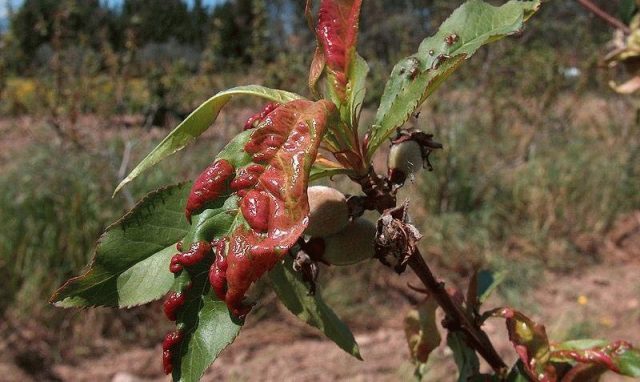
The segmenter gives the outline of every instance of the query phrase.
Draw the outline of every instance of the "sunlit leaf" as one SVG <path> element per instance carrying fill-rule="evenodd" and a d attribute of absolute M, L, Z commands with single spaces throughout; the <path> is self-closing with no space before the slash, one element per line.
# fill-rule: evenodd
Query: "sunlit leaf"
<path fill-rule="evenodd" d="M 232 88 L 218 93 L 203 103 L 170 133 L 143 159 L 115 189 L 114 195 L 125 185 L 130 182 L 146 170 L 152 167 L 167 157 L 187 146 L 211 126 L 215 121 L 220 111 L 235 95 L 246 95 L 260 97 L 279 103 L 283 103 L 297 99 L 303 98 L 296 94 L 281 90 L 270 89 L 259 85 L 249 85 Z"/>
<path fill-rule="evenodd" d="M 110 306 L 119 307 L 128 307 L 143 304 L 160 298 L 170 289 L 173 282 L 173 276 L 169 271 L 169 261 L 176 252 L 175 244 L 187 234 L 189 226 L 183 216 L 184 206 L 191 184 L 187 183 L 160 189 L 149 194 L 121 219 L 109 227 L 98 241 L 94 258 L 87 273 L 68 281 L 51 297 L 51 302 L 60 307 Z"/>
<path fill-rule="evenodd" d="M 463 61 L 471 57 L 481 46 L 520 31 L 524 22 L 541 6 L 539 1 L 525 1 L 511 0 L 499 7 L 495 7 L 480 0 L 470 0 L 455 11 L 441 26 L 438 32 L 421 43 L 418 52 L 400 61 L 393 69 L 384 91 L 373 125 L 368 133 L 367 144 L 367 159 L 370 159 L 378 147 L 419 108 L 422 103 L 438 88 L 440 84 L 456 70 Z"/>

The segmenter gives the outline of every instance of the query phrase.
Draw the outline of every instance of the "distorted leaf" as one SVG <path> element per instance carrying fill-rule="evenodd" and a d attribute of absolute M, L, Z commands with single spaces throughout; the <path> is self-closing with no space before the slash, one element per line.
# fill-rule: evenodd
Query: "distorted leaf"
<path fill-rule="evenodd" d="M 125 185 L 134 179 L 144 171 L 152 167 L 164 159 L 185 147 L 210 127 L 215 121 L 220 111 L 235 95 L 247 95 L 261 97 L 278 103 L 282 103 L 303 98 L 296 94 L 281 90 L 271 89 L 257 85 L 249 85 L 232 88 L 218 93 L 203 103 L 161 141 L 129 174 L 115 189 L 114 195 Z"/>
<path fill-rule="evenodd" d="M 514 310 L 509 308 L 503 308 L 496 314 L 505 318 L 510 341 L 511 341 L 523 365 L 528 376 L 534 380 L 542 382 L 550 382 L 555 381 L 556 377 L 554 368 L 548 364 L 550 357 L 550 347 L 545 327 L 535 322 L 520 312 Z"/>
<path fill-rule="evenodd" d="M 327 74 L 331 83 L 331 91 L 336 94 L 338 100 L 341 104 L 348 98 L 347 89 L 348 78 L 355 55 L 358 32 L 360 11 L 362 0 L 321 0 L 318 15 L 318 21 L 316 27 L 316 34 L 319 45 L 323 51 L 326 64 Z"/>
<path fill-rule="evenodd" d="M 412 360 L 419 363 L 426 363 L 432 351 L 436 349 L 440 344 L 441 338 L 436 322 L 436 310 L 439 304 L 432 298 L 428 298 L 420 303 L 415 309 L 411 309 L 405 317 L 404 324 L 404 329 Z"/>
<path fill-rule="evenodd" d="M 557 362 L 568 362 L 574 364 L 586 364 L 603 367 L 607 369 L 626 376 L 636 377 L 640 377 L 640 352 L 629 343 L 624 341 L 618 341 L 611 343 L 601 340 L 580 340 L 576 341 L 568 341 L 552 346 L 550 356 L 552 361 Z"/>
<path fill-rule="evenodd" d="M 197 379 L 228 343 L 234 339 L 242 323 L 242 318 L 252 307 L 244 299 L 245 293 L 252 283 L 273 267 L 296 241 L 305 228 L 308 211 L 306 192 L 308 177 L 325 129 L 327 118 L 334 108 L 329 101 L 295 100 L 274 108 L 261 118 L 257 126 L 241 133 L 226 146 L 195 182 L 187 201 L 187 216 L 192 218 L 193 224 L 183 243 L 183 249 L 191 248 L 172 258 L 176 280 L 173 294 L 168 297 L 169 311 L 168 318 L 176 317 L 177 331 L 167 335 L 170 340 L 178 333 L 179 339 L 165 346 L 165 371 L 172 371 L 174 379 L 189 381 Z M 179 301 L 178 307 L 173 307 L 173 301 Z"/>
<path fill-rule="evenodd" d="M 241 309 L 242 299 L 250 285 L 279 261 L 300 236 L 307 225 L 308 203 L 306 193 L 310 172 L 326 127 L 327 118 L 335 109 L 331 103 L 325 100 L 316 102 L 297 100 L 283 105 L 270 114 L 252 134 L 244 149 L 252 157 L 253 169 L 258 165 L 259 172 L 251 174 L 251 168 L 237 169 L 239 175 L 230 186 L 240 197 L 239 205 L 242 218 L 237 221 L 228 238 L 229 248 L 226 258 L 228 266 L 225 277 L 225 289 L 216 291 L 232 309 Z"/>
<path fill-rule="evenodd" d="M 360 11 L 362 0 L 321 0 L 318 13 L 318 22 L 315 28 L 318 45 L 312 64 L 309 83 L 313 91 L 323 68 L 326 75 L 325 97 L 332 101 L 336 105 L 339 117 L 339 121 L 331 126 L 325 138 L 330 147 L 330 151 L 337 153 L 336 158 L 345 167 L 355 169 L 359 171 L 364 169 L 363 161 L 360 152 L 358 130 L 358 120 L 365 93 L 365 79 L 368 72 L 368 66 L 365 60 L 356 53 L 356 48 Z"/>

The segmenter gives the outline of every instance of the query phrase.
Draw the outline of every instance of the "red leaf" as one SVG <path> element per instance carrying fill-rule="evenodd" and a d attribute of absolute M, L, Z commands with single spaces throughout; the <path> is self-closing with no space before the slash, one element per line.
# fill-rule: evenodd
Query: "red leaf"
<path fill-rule="evenodd" d="M 576 362 L 593 366 L 607 369 L 617 373 L 622 373 L 620 365 L 620 357 L 629 351 L 633 351 L 633 346 L 629 343 L 625 341 L 617 341 L 603 346 L 597 346 L 590 348 L 573 348 L 562 343 L 552 350 L 551 355 L 552 360 L 558 362 Z"/>
<path fill-rule="evenodd" d="M 191 222 L 191 215 L 195 212 L 202 209 L 207 203 L 216 200 L 226 190 L 227 181 L 233 174 L 233 168 L 228 161 L 223 159 L 215 161 L 201 173 L 194 183 L 190 194 L 188 198 L 185 213 L 188 221 Z"/>
<path fill-rule="evenodd" d="M 357 41 L 359 17 L 362 0 L 322 0 L 320 6 L 318 17 L 318 23 L 316 27 L 316 34 L 320 45 L 323 50 L 327 67 L 333 77 L 335 91 L 342 100 L 345 96 L 345 90 L 347 82 L 347 74 L 355 53 L 355 48 Z M 318 60 L 314 58 L 314 63 Z"/>
<path fill-rule="evenodd" d="M 506 318 L 506 324 L 510 340 L 513 344 L 516 352 L 524 364 L 525 370 L 530 378 L 535 381 L 546 382 L 555 382 L 557 379 L 555 369 L 548 362 L 550 358 L 550 348 L 546 331 L 544 326 L 535 322 L 520 312 L 514 310 L 509 308 L 503 308 L 496 314 Z"/>
<path fill-rule="evenodd" d="M 308 205 L 306 192 L 309 174 L 324 132 L 328 116 L 335 108 L 331 102 L 324 100 L 316 102 L 297 100 L 283 105 L 268 114 L 252 134 L 244 147 L 245 152 L 251 155 L 253 163 L 237 170 L 236 175 L 230 186 L 240 198 L 238 206 L 246 224 L 239 224 L 225 241 L 229 244 L 225 256 L 219 252 L 225 250 L 216 244 L 217 255 L 210 274 L 210 280 L 215 293 L 224 300 L 235 315 L 242 316 L 251 308 L 241 302 L 250 285 L 276 264 L 296 242 L 307 225 Z"/>

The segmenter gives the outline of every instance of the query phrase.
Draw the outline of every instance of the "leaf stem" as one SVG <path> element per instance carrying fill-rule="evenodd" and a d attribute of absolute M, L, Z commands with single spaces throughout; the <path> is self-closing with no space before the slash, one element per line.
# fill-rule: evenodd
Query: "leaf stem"
<path fill-rule="evenodd" d="M 613 27 L 622 30 L 626 34 L 630 34 L 631 32 L 630 28 L 625 24 L 621 21 L 600 8 L 596 5 L 590 0 L 577 0 L 578 3 L 586 9 L 606 22 Z"/>

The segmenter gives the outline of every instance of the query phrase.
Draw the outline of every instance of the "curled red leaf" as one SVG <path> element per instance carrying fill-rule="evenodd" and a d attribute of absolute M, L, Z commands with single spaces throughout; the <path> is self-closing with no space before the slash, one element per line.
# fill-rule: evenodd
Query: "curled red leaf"
<path fill-rule="evenodd" d="M 191 221 L 191 215 L 195 212 L 200 210 L 204 207 L 206 203 L 213 201 L 220 197 L 225 190 L 227 185 L 227 181 L 233 174 L 234 169 L 228 161 L 222 159 L 215 161 L 201 173 L 194 183 L 190 194 L 187 201 L 186 210 L 185 214 L 189 222 Z"/>
<path fill-rule="evenodd" d="M 171 292 L 166 298 L 163 303 L 163 310 L 167 318 L 171 321 L 175 321 L 177 317 L 177 313 L 180 308 L 184 305 L 186 298 L 183 292 Z"/>
<path fill-rule="evenodd" d="M 173 349 L 182 341 L 183 337 L 183 333 L 179 329 L 174 331 L 170 332 L 165 336 L 162 344 L 163 354 L 162 358 L 163 362 L 163 367 L 165 374 L 170 374 L 173 369 Z"/>
<path fill-rule="evenodd" d="M 549 363 L 550 357 L 550 347 L 546 331 L 544 326 L 535 322 L 520 312 L 509 308 L 503 308 L 495 314 L 505 318 L 510 341 L 511 341 L 517 354 L 523 363 L 527 374 L 532 380 L 542 382 L 555 382 L 557 379 L 555 368 Z"/>
<path fill-rule="evenodd" d="M 557 361 L 574 361 L 583 364 L 588 364 L 596 366 L 600 366 L 617 373 L 622 373 L 618 364 L 618 358 L 624 353 L 633 349 L 632 345 L 625 341 L 616 341 L 605 346 L 599 346 L 587 349 L 557 349 L 552 351 L 551 358 Z"/>
<path fill-rule="evenodd" d="M 342 100 L 345 96 L 345 90 L 347 82 L 347 74 L 354 54 L 357 41 L 359 17 L 362 0 L 322 0 L 320 6 L 318 16 L 318 22 L 316 26 L 316 35 L 325 55 L 326 65 L 331 72 L 335 80 L 334 88 Z M 322 60 L 314 59 L 319 62 Z"/>
<path fill-rule="evenodd" d="M 179 253 L 173 256 L 170 263 L 170 271 L 173 273 L 177 273 L 181 271 L 185 267 L 190 267 L 195 265 L 201 262 L 205 257 L 205 256 L 211 252 L 211 248 L 210 244 L 204 241 L 193 243 L 188 251 Z"/>
<path fill-rule="evenodd" d="M 224 300 L 235 315 L 242 316 L 251 308 L 243 302 L 244 296 L 250 285 L 275 265 L 298 239 L 307 225 L 308 203 L 306 192 L 309 172 L 324 133 L 328 114 L 334 110 L 333 104 L 328 101 L 313 102 L 305 100 L 296 100 L 281 106 L 269 114 L 252 134 L 244 147 L 254 163 L 237 171 L 237 176 L 230 186 L 240 197 L 239 208 L 247 224 L 237 226 L 229 237 L 226 257 L 220 255 L 221 250 L 216 250 L 217 254 L 209 275 L 210 282 L 217 295 Z"/>
<path fill-rule="evenodd" d="M 251 116 L 245 123 L 244 130 L 248 130 L 256 127 L 266 118 L 265 117 L 281 105 L 277 103 L 267 103 L 261 111 Z"/>

